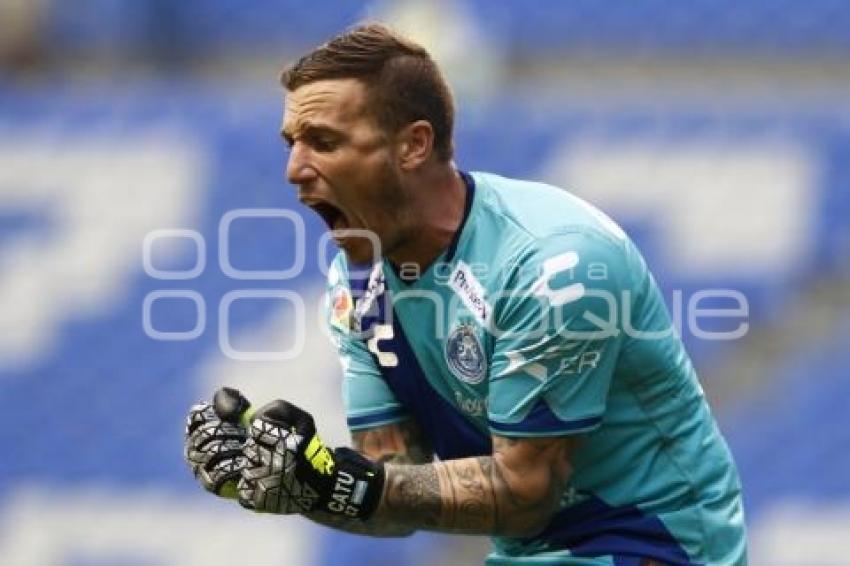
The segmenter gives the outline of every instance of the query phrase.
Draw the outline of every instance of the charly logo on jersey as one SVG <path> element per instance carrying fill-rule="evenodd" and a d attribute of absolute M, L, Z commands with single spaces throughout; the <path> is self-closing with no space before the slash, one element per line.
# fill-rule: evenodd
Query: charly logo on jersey
<path fill-rule="evenodd" d="M 378 316 L 378 310 L 375 301 L 385 292 L 385 280 L 382 263 L 378 262 L 374 264 L 370 274 L 364 295 L 357 300 L 351 320 L 351 327 L 356 332 L 363 332 L 362 321 L 367 316 Z"/>
<path fill-rule="evenodd" d="M 372 335 L 366 342 L 368 350 L 375 355 L 378 362 L 381 367 L 398 367 L 398 358 L 396 354 L 390 351 L 381 351 L 379 342 L 386 341 L 391 343 L 395 336 L 392 325 L 386 324 L 375 324 L 372 329 Z"/>
<path fill-rule="evenodd" d="M 487 361 L 481 343 L 475 330 L 475 326 L 470 323 L 462 323 L 451 332 L 445 344 L 445 356 L 448 367 L 457 378 L 466 383 L 473 385 L 480 383 L 484 379 L 487 368 Z"/>
<path fill-rule="evenodd" d="M 532 287 L 532 291 L 535 295 L 546 298 L 552 306 L 562 306 L 579 300 L 587 293 L 583 283 L 575 283 L 559 289 L 552 289 L 551 284 L 552 280 L 561 272 L 570 272 L 580 263 L 580 255 L 573 250 L 550 258 L 543 262 L 541 275 Z"/>

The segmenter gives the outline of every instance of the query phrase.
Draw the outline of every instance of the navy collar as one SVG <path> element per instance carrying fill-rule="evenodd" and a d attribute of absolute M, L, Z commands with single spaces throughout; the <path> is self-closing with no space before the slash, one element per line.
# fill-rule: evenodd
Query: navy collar
<path fill-rule="evenodd" d="M 465 171 L 457 171 L 463 181 L 466 188 L 466 196 L 463 217 L 460 225 L 454 235 L 446 252 L 446 260 L 450 262 L 454 259 L 460 239 L 471 211 L 475 193 L 475 183 L 473 177 Z"/>
<path fill-rule="evenodd" d="M 456 254 L 458 245 L 462 234 L 471 211 L 475 193 L 475 182 L 471 175 L 462 171 L 458 171 L 466 190 L 464 209 L 462 220 L 451 241 L 445 252 L 444 261 L 451 262 Z M 410 280 L 402 278 L 397 266 L 390 261 L 387 262 L 399 280 L 406 284 L 412 284 L 420 278 Z M 434 261 L 439 261 L 439 257 Z"/>

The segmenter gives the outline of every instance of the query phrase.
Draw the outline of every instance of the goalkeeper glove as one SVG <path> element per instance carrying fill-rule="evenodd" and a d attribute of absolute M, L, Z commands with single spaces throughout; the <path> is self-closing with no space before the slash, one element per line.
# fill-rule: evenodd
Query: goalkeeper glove
<path fill-rule="evenodd" d="M 341 447 L 331 452 L 318 437 L 313 417 L 308 413 L 286 401 L 276 400 L 263 406 L 251 418 L 248 438 L 244 446 L 243 453 L 247 461 L 242 469 L 238 490 L 239 501 L 245 507 L 260 511 L 284 514 L 323 511 L 331 514 L 363 519 L 368 518 L 376 508 L 382 493 L 385 476 L 383 465 L 372 462 L 352 449 Z"/>
<path fill-rule="evenodd" d="M 236 488 L 241 469 L 247 464 L 241 451 L 248 437 L 247 427 L 231 416 L 245 414 L 249 406 L 248 402 L 237 390 L 224 388 L 215 394 L 214 405 L 203 403 L 195 404 L 189 411 L 185 430 L 184 457 L 196 478 L 206 490 L 223 497 L 236 498 L 237 494 Z"/>

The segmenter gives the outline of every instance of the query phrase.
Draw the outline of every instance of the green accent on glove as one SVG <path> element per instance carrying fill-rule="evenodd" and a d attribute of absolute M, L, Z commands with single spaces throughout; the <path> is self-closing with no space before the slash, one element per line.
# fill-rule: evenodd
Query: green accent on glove
<path fill-rule="evenodd" d="M 317 472 L 324 475 L 331 475 L 334 471 L 334 460 L 330 450 L 325 446 L 316 433 L 311 439 L 304 452 L 305 457 Z"/>
<path fill-rule="evenodd" d="M 218 496 L 229 499 L 238 499 L 237 481 L 231 480 L 223 484 L 219 491 Z"/>
<path fill-rule="evenodd" d="M 239 485 L 239 502 L 244 506 L 255 510 L 283 514 L 319 511 L 356 518 L 366 518 L 374 511 L 381 496 L 384 480 L 384 467 L 347 448 L 338 448 L 333 452 L 324 445 L 317 433 L 313 417 L 307 412 L 283 400 L 277 400 L 264 405 L 250 418 L 249 437 L 243 449 L 247 464 L 242 470 Z"/>
<path fill-rule="evenodd" d="M 223 387 L 214 394 L 212 403 L 200 403 L 190 408 L 185 432 L 184 449 L 184 456 L 195 476 L 204 489 L 224 498 L 238 499 L 238 483 L 245 460 L 242 453 L 253 413 L 250 403 L 237 389 Z"/>
<path fill-rule="evenodd" d="M 246 428 L 246 429 L 250 428 L 250 424 L 256 411 L 249 405 L 244 411 L 241 415 L 238 421 L 240 425 Z"/>

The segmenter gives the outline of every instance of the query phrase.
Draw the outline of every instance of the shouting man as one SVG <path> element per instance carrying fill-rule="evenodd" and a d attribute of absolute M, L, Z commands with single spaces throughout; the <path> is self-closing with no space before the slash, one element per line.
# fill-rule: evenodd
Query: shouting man
<path fill-rule="evenodd" d="M 494 537 L 487 564 L 745 564 L 746 550 L 740 483 L 728 449 L 714 421 L 686 351 L 674 330 L 657 286 L 638 250 L 618 225 L 594 207 L 557 187 L 458 169 L 453 160 L 453 101 L 440 71 L 424 48 L 377 24 L 353 29 L 310 52 L 281 75 L 287 91 L 282 135 L 290 150 L 286 173 L 302 202 L 324 218 L 341 250 L 329 271 L 328 322 L 344 368 L 344 398 L 355 449 L 324 447 L 312 415 L 281 399 L 253 411 L 237 390 L 224 389 L 189 413 L 186 457 L 204 487 L 256 511 L 301 515 L 338 529 L 377 536 L 400 536 L 420 529 Z"/>

